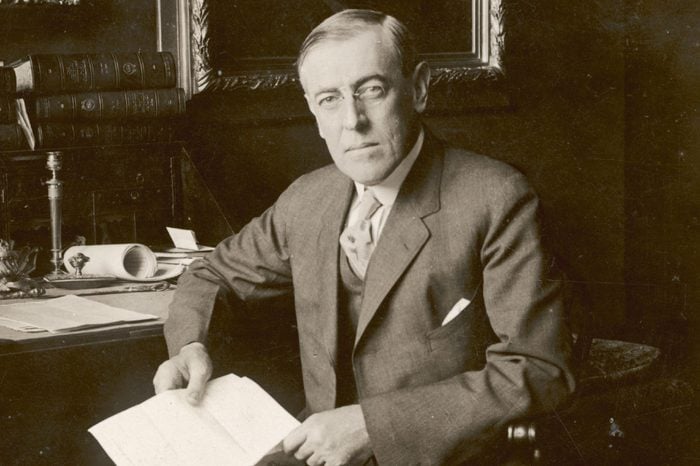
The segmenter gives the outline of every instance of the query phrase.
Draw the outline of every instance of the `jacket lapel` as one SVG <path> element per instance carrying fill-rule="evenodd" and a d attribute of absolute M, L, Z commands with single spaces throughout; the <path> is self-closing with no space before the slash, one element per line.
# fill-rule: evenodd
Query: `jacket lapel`
<path fill-rule="evenodd" d="M 355 342 L 356 347 L 381 303 L 430 236 L 430 232 L 422 219 L 426 216 L 439 210 L 440 185 L 443 161 L 443 150 L 441 144 L 427 130 L 423 147 L 401 188 L 387 220 L 376 248 L 373 253 L 366 273 L 364 294 Z"/>
<path fill-rule="evenodd" d="M 317 262 L 318 280 L 319 326 L 318 331 L 325 344 L 332 362 L 335 364 L 337 355 L 338 315 L 338 300 L 339 270 L 338 266 L 339 252 L 339 237 L 341 233 L 348 208 L 353 195 L 354 185 L 346 176 L 335 177 L 329 190 L 328 203 L 320 218 L 321 223 L 316 244 L 318 249 L 315 253 Z"/>

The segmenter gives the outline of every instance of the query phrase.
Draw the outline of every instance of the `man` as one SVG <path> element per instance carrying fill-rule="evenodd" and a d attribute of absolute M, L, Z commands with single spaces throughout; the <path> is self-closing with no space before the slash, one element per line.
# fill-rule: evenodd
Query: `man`
<path fill-rule="evenodd" d="M 447 464 L 475 458 L 511 419 L 557 407 L 573 389 L 570 361 L 570 341 L 565 322 L 559 281 L 547 277 L 552 264 L 541 243 L 537 220 L 537 199 L 522 175 L 501 162 L 446 146 L 422 126 L 419 117 L 426 107 L 430 71 L 425 63 L 418 63 L 407 29 L 393 17 L 366 10 L 347 10 L 334 15 L 313 30 L 301 48 L 297 66 L 305 96 L 335 164 L 302 176 L 282 194 L 275 204 L 238 233 L 222 242 L 208 258 L 194 263 L 180 281 L 165 330 L 171 358 L 162 364 L 153 380 L 157 391 L 186 386 L 195 403 L 212 371 L 205 345 L 209 319 L 218 294 L 232 291 L 243 300 L 261 299 L 294 292 L 308 418 L 282 442 L 285 452 L 311 465 L 361 464 L 373 456 L 380 465 Z"/>

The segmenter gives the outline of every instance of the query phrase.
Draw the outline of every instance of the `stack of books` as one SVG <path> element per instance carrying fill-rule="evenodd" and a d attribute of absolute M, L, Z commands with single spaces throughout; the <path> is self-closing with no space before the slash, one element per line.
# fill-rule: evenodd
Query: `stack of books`
<path fill-rule="evenodd" d="M 164 142 L 173 141 L 176 117 L 185 112 L 185 95 L 182 89 L 176 87 L 176 64 L 170 52 L 136 52 L 131 53 L 73 54 L 37 54 L 0 69 L 0 150 L 65 148 L 66 147 Z"/>

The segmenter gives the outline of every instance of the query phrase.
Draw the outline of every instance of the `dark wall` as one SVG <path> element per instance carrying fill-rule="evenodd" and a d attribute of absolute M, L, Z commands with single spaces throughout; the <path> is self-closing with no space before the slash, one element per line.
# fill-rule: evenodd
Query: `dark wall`
<path fill-rule="evenodd" d="M 552 245 L 574 277 L 583 282 L 600 325 L 596 333 L 678 347 L 686 344 L 681 327 L 698 318 L 697 303 L 698 268 L 697 253 L 698 224 L 697 123 L 697 45 L 691 33 L 697 30 L 697 7 L 693 1 L 580 1 L 530 2 L 506 0 L 506 74 L 511 106 L 427 117 L 430 127 L 461 146 L 513 163 L 527 174 L 542 198 Z M 331 161 L 311 119 L 239 123 L 254 107 L 227 93 L 195 96 L 191 104 L 193 157 L 236 228 L 271 204 L 277 196 L 296 176 Z"/>
<path fill-rule="evenodd" d="M 628 43 L 625 72 L 626 87 L 625 132 L 626 248 L 625 255 L 627 290 L 628 325 L 649 341 L 665 346 L 668 357 L 685 366 L 700 388 L 700 339 L 696 336 L 700 328 L 700 251 L 700 119 L 698 115 L 700 104 L 700 65 L 697 32 L 700 27 L 700 4 L 692 0 L 640 0 L 631 3 L 628 12 Z M 692 346 L 687 352 L 686 343 Z"/>
<path fill-rule="evenodd" d="M 67 53 L 151 50 L 155 50 L 157 38 L 156 17 L 156 0 L 85 0 L 77 6 L 17 5 L 0 5 L 0 59 L 8 63 L 33 53 Z"/>

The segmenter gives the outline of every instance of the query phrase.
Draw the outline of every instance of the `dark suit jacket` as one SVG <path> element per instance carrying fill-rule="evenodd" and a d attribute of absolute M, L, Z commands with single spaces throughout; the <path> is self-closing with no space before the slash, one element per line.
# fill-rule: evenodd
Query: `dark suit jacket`
<path fill-rule="evenodd" d="M 402 186 L 368 266 L 353 359 L 358 392 L 375 456 L 380 464 L 445 464 L 476 456 L 487 441 L 514 418 L 552 409 L 564 401 L 574 386 L 570 363 L 571 347 L 562 300 L 561 281 L 551 276 L 553 263 L 541 244 L 537 198 L 521 173 L 496 160 L 451 148 L 427 133 L 423 149 Z M 258 299 L 294 292 L 307 409 L 313 413 L 335 407 L 339 269 L 338 239 L 353 195 L 353 183 L 332 165 L 298 178 L 272 207 L 233 236 L 223 241 L 207 259 L 195 262 L 180 281 L 165 329 L 171 355 L 188 342 L 205 340 L 216 294 L 231 289 L 243 300 Z M 443 318 L 462 296 L 472 301 L 467 309 L 443 327 Z"/>

